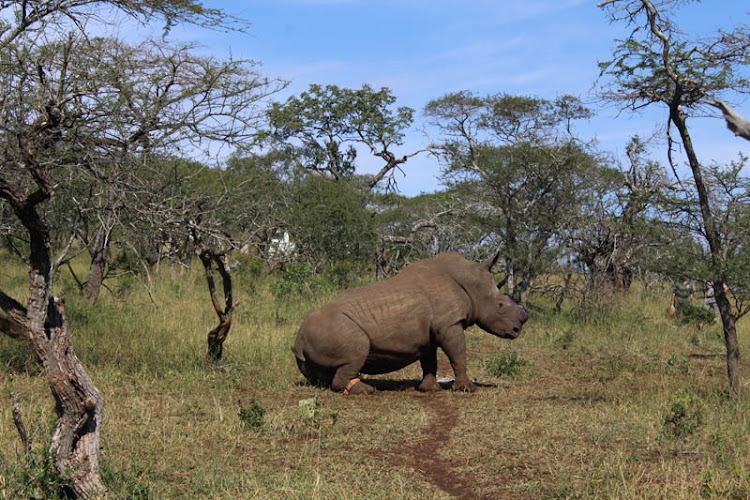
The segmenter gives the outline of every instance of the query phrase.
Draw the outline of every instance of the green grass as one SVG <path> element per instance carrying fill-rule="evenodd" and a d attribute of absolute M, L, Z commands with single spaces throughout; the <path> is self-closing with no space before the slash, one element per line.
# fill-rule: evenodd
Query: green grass
<path fill-rule="evenodd" d="M 153 275 L 152 300 L 139 284 L 125 283 L 90 308 L 63 275 L 65 304 L 75 348 L 106 399 L 101 470 L 115 498 L 451 498 L 451 487 L 492 498 L 745 498 L 750 494 L 750 404 L 729 399 L 720 326 L 680 325 L 663 317 L 669 291 L 653 295 L 637 288 L 584 316 L 570 310 L 554 315 L 552 305 L 537 297 L 522 335 L 511 343 L 473 328 L 468 331 L 469 375 L 480 383 L 476 393 L 419 394 L 404 382 L 420 378 L 418 363 L 388 376 L 368 377 L 383 390 L 371 397 L 350 397 L 306 385 L 289 350 L 304 314 L 331 298 L 334 292 L 323 287 L 314 298 L 305 293 L 278 298 L 271 278 L 236 272 L 235 298 L 242 297 L 220 364 L 205 363 L 206 333 L 217 323 L 199 265 L 188 271 L 172 273 L 166 266 Z M 43 475 L 43 452 L 53 421 L 53 400 L 25 345 L 3 337 L 0 341 L 0 498 L 28 497 L 51 480 Z M 20 395 L 27 426 L 34 436 L 32 463 L 20 451 L 20 443 L 12 421 L 10 391 Z M 25 293 L 24 270 L 0 258 L 0 275 L 5 290 L 21 300 Z M 745 320 L 738 323 L 741 352 L 750 352 Z M 453 376 L 446 358 L 440 354 L 439 376 Z M 741 370 L 747 394 L 750 363 L 741 358 Z M 450 479 L 450 484 L 440 484 L 441 475 Z"/>

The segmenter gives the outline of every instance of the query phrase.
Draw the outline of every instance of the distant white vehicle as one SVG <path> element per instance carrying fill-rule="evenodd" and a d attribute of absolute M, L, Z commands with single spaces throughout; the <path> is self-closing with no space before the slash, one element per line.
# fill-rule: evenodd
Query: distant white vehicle
<path fill-rule="evenodd" d="M 288 258 L 294 255 L 296 251 L 296 247 L 295 242 L 291 241 L 289 233 L 285 231 L 281 238 L 272 238 L 269 250 L 269 257 L 278 258 Z"/>

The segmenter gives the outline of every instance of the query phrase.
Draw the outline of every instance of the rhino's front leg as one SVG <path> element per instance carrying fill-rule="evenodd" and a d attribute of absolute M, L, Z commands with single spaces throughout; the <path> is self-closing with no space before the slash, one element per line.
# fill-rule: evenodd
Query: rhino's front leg
<path fill-rule="evenodd" d="M 425 392 L 438 391 L 441 389 L 436 376 L 438 363 L 437 360 L 437 346 L 430 346 L 420 360 L 423 373 L 423 377 L 420 383 L 417 387 L 417 390 Z"/>
<path fill-rule="evenodd" d="M 455 381 L 453 385 L 454 390 L 469 392 L 474 392 L 476 388 L 475 384 L 468 378 L 467 371 L 467 365 L 466 344 L 464 330 L 461 324 L 456 324 L 447 329 L 439 335 L 438 340 L 440 346 L 449 358 L 455 377 Z"/>

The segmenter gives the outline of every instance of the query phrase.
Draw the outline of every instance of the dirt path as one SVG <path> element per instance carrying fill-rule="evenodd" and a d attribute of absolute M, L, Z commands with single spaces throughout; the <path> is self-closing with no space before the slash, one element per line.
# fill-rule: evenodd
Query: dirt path
<path fill-rule="evenodd" d="M 393 448 L 386 453 L 388 460 L 395 465 L 410 467 L 422 474 L 428 481 L 443 491 L 456 498 L 465 499 L 479 499 L 484 498 L 473 490 L 464 475 L 457 473 L 450 459 L 441 456 L 441 451 L 449 442 L 452 432 L 459 422 L 457 411 L 446 399 L 438 394 L 417 394 L 420 404 L 429 409 L 430 417 L 429 423 L 421 430 L 420 439 L 415 443 L 401 445 Z"/>

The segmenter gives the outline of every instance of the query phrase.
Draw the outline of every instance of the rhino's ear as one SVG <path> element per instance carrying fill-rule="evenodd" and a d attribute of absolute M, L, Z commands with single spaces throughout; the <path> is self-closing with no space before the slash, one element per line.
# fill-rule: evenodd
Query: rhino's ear
<path fill-rule="evenodd" d="M 491 271 L 492 267 L 495 265 L 498 260 L 500 256 L 500 251 L 497 251 L 494 256 L 484 261 L 483 264 L 487 269 L 489 271 Z"/>

